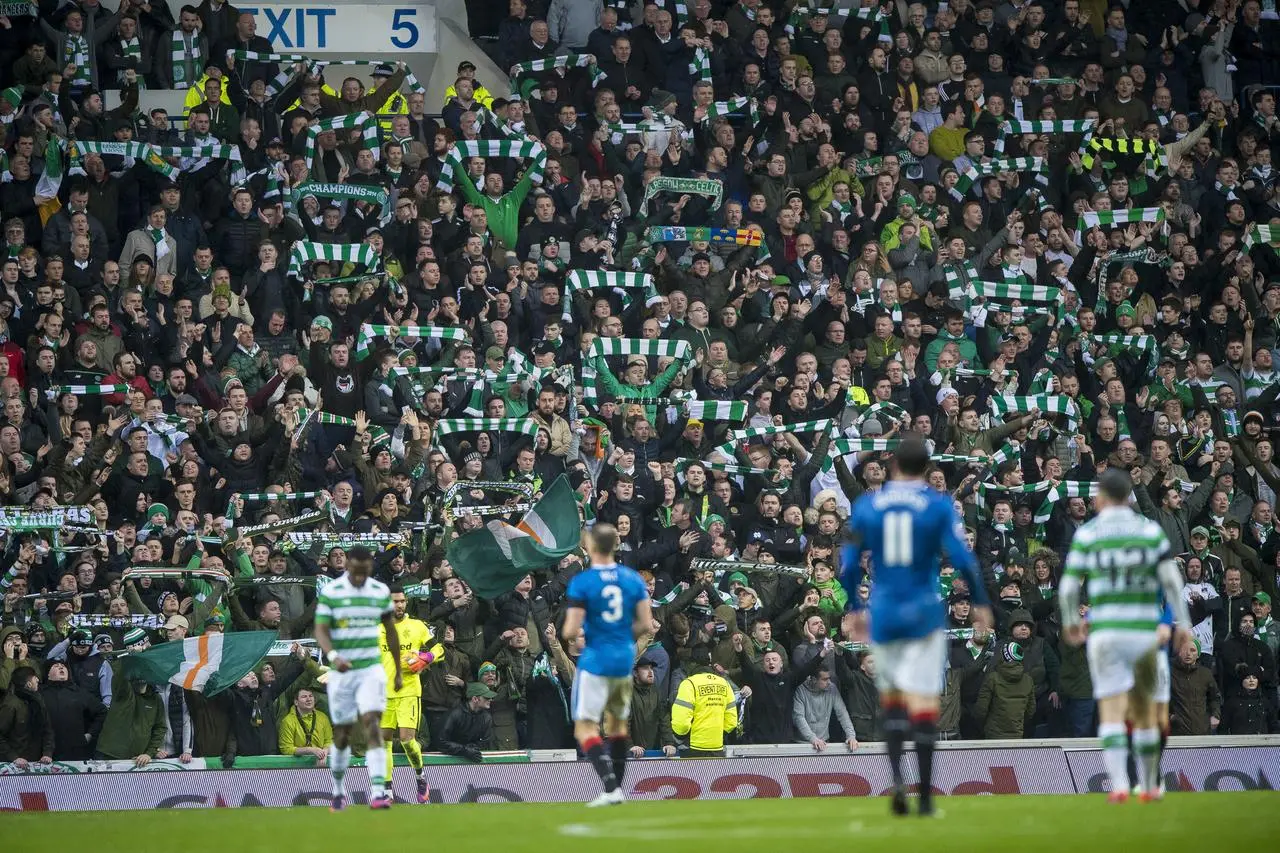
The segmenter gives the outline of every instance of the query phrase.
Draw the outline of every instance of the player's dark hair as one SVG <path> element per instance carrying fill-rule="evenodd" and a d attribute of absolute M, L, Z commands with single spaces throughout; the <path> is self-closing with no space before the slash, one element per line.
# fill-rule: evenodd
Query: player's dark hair
<path fill-rule="evenodd" d="M 357 545 L 347 551 L 347 560 L 358 560 L 362 561 L 367 560 L 373 560 L 373 553 L 366 546 Z"/>
<path fill-rule="evenodd" d="M 613 554 L 617 546 L 619 537 L 616 529 L 612 524 L 604 523 L 597 523 L 592 528 L 589 534 L 589 546 L 591 551 L 597 555 L 606 556 Z"/>
<path fill-rule="evenodd" d="M 1126 503 L 1132 494 L 1133 486 L 1129 473 L 1117 468 L 1109 468 L 1099 476 L 1099 486 L 1101 494 L 1111 501 L 1118 503 Z"/>
<path fill-rule="evenodd" d="M 922 477 L 930 462 L 928 451 L 922 439 L 910 436 L 903 439 L 894 454 L 897 467 L 901 474 L 908 477 Z"/>

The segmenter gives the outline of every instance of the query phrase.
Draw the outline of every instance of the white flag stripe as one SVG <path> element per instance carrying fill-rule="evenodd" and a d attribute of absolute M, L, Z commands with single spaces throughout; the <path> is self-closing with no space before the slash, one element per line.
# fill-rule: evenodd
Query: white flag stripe
<path fill-rule="evenodd" d="M 202 691 L 209 678 L 220 669 L 223 647 L 223 634 L 216 632 L 210 632 L 194 638 L 183 639 L 184 660 L 175 674 L 170 678 L 170 682 L 189 690 Z"/>

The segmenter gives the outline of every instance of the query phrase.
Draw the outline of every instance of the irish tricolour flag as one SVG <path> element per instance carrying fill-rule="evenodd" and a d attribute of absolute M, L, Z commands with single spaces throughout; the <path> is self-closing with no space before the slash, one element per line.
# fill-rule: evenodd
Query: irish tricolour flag
<path fill-rule="evenodd" d="M 542 498 L 514 525 L 493 519 L 485 527 L 454 540 L 448 547 L 449 563 L 480 597 L 493 598 L 512 589 L 528 573 L 535 570 L 554 569 L 560 560 L 578 547 L 582 528 L 574 495 L 565 477 L 561 475 L 545 492 Z"/>
<path fill-rule="evenodd" d="M 167 642 L 140 653 L 131 653 L 124 659 L 129 676 L 156 685 L 170 683 L 211 696 L 233 686 L 266 656 L 277 636 L 273 630 L 224 633 L 209 633 L 175 642 Z"/>

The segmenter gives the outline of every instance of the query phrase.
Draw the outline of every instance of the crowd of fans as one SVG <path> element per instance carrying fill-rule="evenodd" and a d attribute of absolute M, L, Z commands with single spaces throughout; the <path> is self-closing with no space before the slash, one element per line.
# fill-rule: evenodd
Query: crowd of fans
<path fill-rule="evenodd" d="M 938 459 L 928 481 L 957 500 L 999 616 L 996 632 L 971 631 L 969 591 L 944 568 L 939 593 L 952 634 L 942 736 L 986 739 L 1093 734 L 1093 700 L 1084 652 L 1061 643 L 1054 588 L 1073 531 L 1090 516 L 1089 485 L 1107 465 L 1133 471 L 1140 510 L 1161 524 L 1180 556 L 1198 644 L 1173 661 L 1173 734 L 1277 732 L 1277 594 L 1280 269 L 1276 172 L 1278 23 L 1258 0 L 891 3 L 830 9 L 702 0 L 685 3 L 513 0 L 486 43 L 514 92 L 462 65 L 447 92 L 424 92 L 401 63 L 372 67 L 373 88 L 322 63 L 273 58 L 249 15 L 212 0 L 198 7 L 43 0 L 33 14 L 1 17 L 4 255 L 0 269 L 0 499 L 6 512 L 87 505 L 92 517 L 66 527 L 4 530 L 0 762 L 325 754 L 330 741 L 321 667 L 307 654 L 317 579 L 341 574 L 345 554 L 272 525 L 318 509 L 301 533 L 405 534 L 379 550 L 375 576 L 406 592 L 408 613 L 430 624 L 446 655 L 422 673 L 422 744 L 453 753 L 571 746 L 567 696 L 578 650 L 556 640 L 565 586 L 583 560 L 573 555 L 490 600 L 479 598 L 446 560 L 446 542 L 496 516 L 512 482 L 535 496 L 564 474 L 585 518 L 619 526 L 622 561 L 642 571 L 654 596 L 652 633 L 639 643 L 632 733 L 638 750 L 676 754 L 670 703 L 683 675 L 714 669 L 738 691 L 738 743 L 878 740 L 874 655 L 850 641 L 838 573 L 848 503 L 883 484 L 895 437 L 925 435 Z M 115 654 L 213 631 L 260 631 L 294 642 L 217 696 L 132 680 Z M 138 108 L 141 91 L 187 89 L 186 116 Z M 102 92 L 119 89 L 121 106 L 105 110 Z"/>

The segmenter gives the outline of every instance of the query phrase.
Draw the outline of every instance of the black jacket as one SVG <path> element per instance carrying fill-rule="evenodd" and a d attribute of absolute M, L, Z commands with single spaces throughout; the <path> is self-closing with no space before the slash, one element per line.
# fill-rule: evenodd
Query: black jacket
<path fill-rule="evenodd" d="M 97 739 L 106 717 L 107 709 L 98 696 L 96 689 L 92 692 L 82 689 L 73 681 L 44 683 L 41 692 L 53 731 L 54 745 L 53 758 L 58 761 L 84 761 L 92 758 Z"/>
<path fill-rule="evenodd" d="M 489 710 L 472 711 L 467 701 L 452 710 L 446 720 L 441 738 L 442 750 L 448 754 L 471 757 L 468 753 L 475 753 L 491 746 L 493 730 L 493 721 Z"/>
<path fill-rule="evenodd" d="M 794 739 L 792 717 L 793 700 L 795 691 L 804 680 L 818 671 L 824 659 L 821 655 L 816 655 L 805 665 L 785 670 L 776 675 L 769 675 L 752 660 L 746 649 L 737 655 L 744 683 L 752 688 L 752 693 L 747 713 L 746 726 L 747 741 L 751 743 L 791 743 Z"/>

